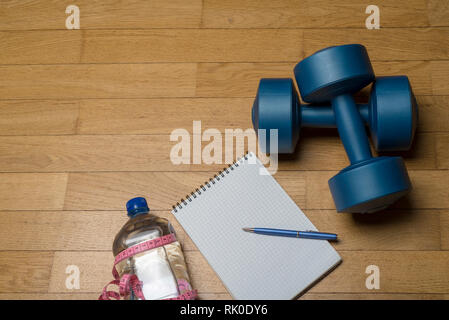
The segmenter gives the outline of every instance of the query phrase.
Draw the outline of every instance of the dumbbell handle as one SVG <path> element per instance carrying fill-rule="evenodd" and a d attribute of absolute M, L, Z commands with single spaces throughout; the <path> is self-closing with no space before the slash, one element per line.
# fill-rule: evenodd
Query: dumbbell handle
<path fill-rule="evenodd" d="M 358 110 L 353 98 L 350 94 L 342 94 L 332 99 L 332 107 L 334 112 L 335 122 L 337 126 L 341 140 L 352 165 L 372 158 L 372 154 L 370 148 L 368 138 L 364 127 L 362 118 Z"/>
<path fill-rule="evenodd" d="M 299 113 L 301 117 L 301 127 L 331 128 L 337 127 L 336 126 L 335 118 L 333 109 L 331 105 L 315 105 L 311 106 L 306 104 L 307 105 L 301 105 L 300 108 Z M 369 104 L 357 104 L 357 108 L 365 124 L 369 124 Z"/>

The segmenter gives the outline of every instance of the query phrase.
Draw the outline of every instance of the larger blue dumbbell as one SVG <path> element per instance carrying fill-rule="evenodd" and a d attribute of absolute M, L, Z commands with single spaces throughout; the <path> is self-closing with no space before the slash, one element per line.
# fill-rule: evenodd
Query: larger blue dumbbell
<path fill-rule="evenodd" d="M 329 186 L 338 212 L 358 212 L 362 213 L 379 211 L 387 207 L 409 192 L 412 187 L 404 162 L 401 157 L 373 157 L 371 151 L 361 116 L 353 99 L 352 94 L 374 81 L 375 77 L 366 49 L 361 45 L 344 45 L 324 49 L 315 53 L 297 64 L 294 70 L 295 76 L 301 96 L 305 102 L 316 103 L 331 101 L 335 119 L 339 134 L 351 164 L 329 180 Z"/>
<path fill-rule="evenodd" d="M 333 108 L 330 104 L 319 105 L 301 105 L 292 80 L 288 79 L 261 79 L 252 110 L 252 119 L 255 130 L 262 129 L 278 129 L 278 153 L 292 153 L 299 139 L 301 127 L 310 127 L 331 128 L 336 126 Z M 413 141 L 418 115 L 418 109 L 415 98 L 407 76 L 394 76 L 392 77 L 378 77 L 372 87 L 370 96 L 369 103 L 357 105 L 358 110 L 364 121 L 369 128 L 374 146 L 377 151 L 403 151 L 409 149 Z M 260 145 L 263 152 L 269 152 L 270 142 Z M 269 134 L 265 135 L 269 138 Z"/>

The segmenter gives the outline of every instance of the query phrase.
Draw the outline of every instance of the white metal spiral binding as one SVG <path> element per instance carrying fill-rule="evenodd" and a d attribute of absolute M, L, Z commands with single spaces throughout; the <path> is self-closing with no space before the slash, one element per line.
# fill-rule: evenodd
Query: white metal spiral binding
<path fill-rule="evenodd" d="M 220 171 L 208 180 L 203 184 L 199 186 L 196 190 L 185 196 L 187 197 L 183 198 L 178 202 L 172 206 L 174 212 L 176 213 L 195 199 L 214 185 L 222 179 L 226 177 L 226 175 L 235 170 L 239 165 L 243 163 L 243 161 L 249 158 L 255 156 L 251 153 L 248 153 Z"/>

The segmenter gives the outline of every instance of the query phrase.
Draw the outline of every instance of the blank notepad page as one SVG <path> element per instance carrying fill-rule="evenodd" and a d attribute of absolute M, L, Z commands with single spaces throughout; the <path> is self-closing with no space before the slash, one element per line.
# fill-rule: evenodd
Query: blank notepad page
<path fill-rule="evenodd" d="M 298 230 L 317 230 L 304 214 L 259 161 L 254 154 L 250 153 L 245 157 L 238 161 L 179 204 L 172 212 L 231 294 L 236 299 L 291 299 L 295 297 L 337 265 L 342 259 L 328 242 L 323 240 L 301 239 L 260 235 L 243 231 L 242 227 L 263 227 Z M 322 230 L 327 233 L 334 230 Z"/>

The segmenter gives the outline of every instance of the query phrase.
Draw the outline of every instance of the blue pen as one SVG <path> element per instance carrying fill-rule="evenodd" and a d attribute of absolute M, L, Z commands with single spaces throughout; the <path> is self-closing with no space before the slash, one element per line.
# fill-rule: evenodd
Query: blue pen
<path fill-rule="evenodd" d="M 300 238 L 312 239 L 325 240 L 333 241 L 337 240 L 337 234 L 330 233 L 326 233 L 314 231 L 305 231 L 285 230 L 281 229 L 263 228 L 243 228 L 244 231 L 259 234 L 277 236 L 291 237 Z"/>

